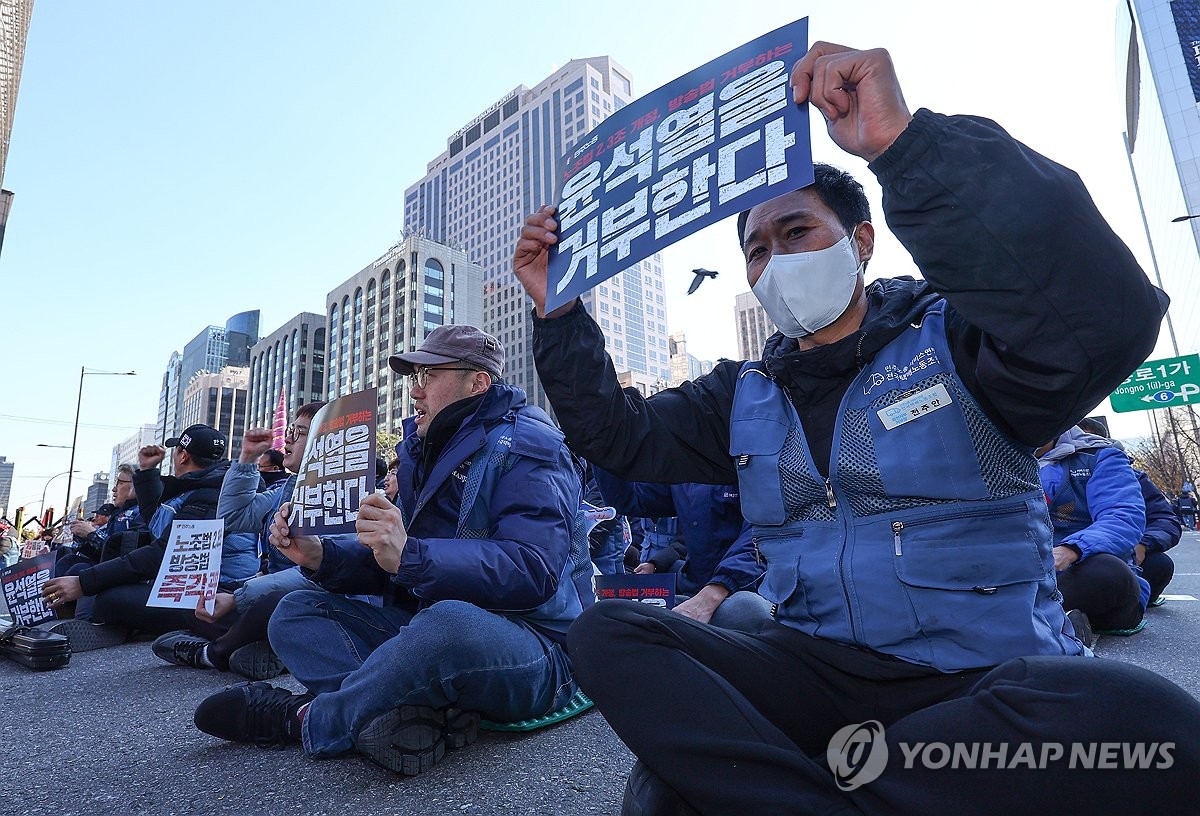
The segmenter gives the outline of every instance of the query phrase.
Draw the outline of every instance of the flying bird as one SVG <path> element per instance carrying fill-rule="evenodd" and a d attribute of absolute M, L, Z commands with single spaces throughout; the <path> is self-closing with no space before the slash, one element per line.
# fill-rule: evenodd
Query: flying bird
<path fill-rule="evenodd" d="M 712 271 L 701 268 L 692 270 L 695 277 L 688 290 L 687 295 L 693 294 L 699 287 L 702 282 L 706 277 L 715 279 L 720 274 L 716 271 Z"/>

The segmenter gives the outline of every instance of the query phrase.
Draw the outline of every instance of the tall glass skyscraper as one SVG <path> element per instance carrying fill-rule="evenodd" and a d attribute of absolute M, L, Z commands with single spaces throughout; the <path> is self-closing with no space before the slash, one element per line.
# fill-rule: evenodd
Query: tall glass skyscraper
<path fill-rule="evenodd" d="M 500 339 L 506 350 L 506 380 L 526 390 L 531 403 L 548 408 L 532 362 L 530 304 L 511 270 L 511 255 L 525 217 L 541 205 L 555 202 L 556 163 L 584 134 L 632 99 L 631 75 L 608 56 L 574 60 L 531 89 L 521 84 L 447 138 L 447 150 L 428 164 L 426 176 L 405 191 L 405 227 L 412 232 L 464 247 L 471 260 L 484 268 L 482 328 Z M 665 379 L 670 376 L 662 263 L 657 254 L 623 271 L 586 294 L 584 304 L 600 324 L 618 372 L 627 370 Z"/>
<path fill-rule="evenodd" d="M 1155 356 L 1200 352 L 1200 218 L 1174 223 L 1172 219 L 1200 212 L 1200 0 L 1119 0 L 1117 24 L 1117 65 L 1123 93 L 1125 141 L 1155 268 L 1146 270 L 1173 299 L 1168 315 L 1168 333 L 1161 338 Z"/>

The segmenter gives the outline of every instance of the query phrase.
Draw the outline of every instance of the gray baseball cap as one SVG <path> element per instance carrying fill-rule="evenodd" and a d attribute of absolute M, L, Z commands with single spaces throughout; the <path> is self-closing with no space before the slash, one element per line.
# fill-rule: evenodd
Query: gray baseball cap
<path fill-rule="evenodd" d="M 503 374 L 504 350 L 498 339 L 474 327 L 462 325 L 450 325 L 436 328 L 426 338 L 418 350 L 403 354 L 392 355 L 389 359 L 389 365 L 395 371 L 403 375 L 412 375 L 415 366 L 432 366 L 458 362 L 464 362 L 487 372 L 497 379 Z"/>

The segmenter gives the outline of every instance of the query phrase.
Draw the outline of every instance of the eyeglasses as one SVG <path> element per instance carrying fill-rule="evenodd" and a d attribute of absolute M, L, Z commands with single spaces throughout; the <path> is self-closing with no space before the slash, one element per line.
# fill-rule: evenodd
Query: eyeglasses
<path fill-rule="evenodd" d="M 461 367 L 447 367 L 431 368 L 420 366 L 416 366 L 410 376 L 416 386 L 424 390 L 427 384 L 430 372 L 453 371 L 465 371 L 474 372 L 480 370 L 475 368 Z"/>
<path fill-rule="evenodd" d="M 308 427 L 298 426 L 293 424 L 288 426 L 285 432 L 285 439 L 291 439 L 295 441 L 307 436 L 309 431 Z"/>
<path fill-rule="evenodd" d="M 123 480 L 118 478 L 116 481 L 118 483 L 123 483 L 125 484 L 132 483 L 133 480 Z"/>

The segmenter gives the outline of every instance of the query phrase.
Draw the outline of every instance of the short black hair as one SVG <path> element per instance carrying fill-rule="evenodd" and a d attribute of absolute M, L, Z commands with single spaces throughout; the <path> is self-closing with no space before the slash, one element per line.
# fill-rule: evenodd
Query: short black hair
<path fill-rule="evenodd" d="M 261 455 L 267 457 L 271 466 L 282 468 L 283 466 L 284 456 L 283 452 L 277 449 L 270 449 Z"/>
<path fill-rule="evenodd" d="M 823 203 L 832 210 L 847 234 L 851 234 L 858 224 L 871 219 L 869 203 L 865 195 L 862 185 L 849 173 L 839 168 L 823 163 L 814 163 L 814 182 L 810 186 L 817 194 Z M 750 210 L 745 210 L 739 214 L 737 222 L 739 244 L 744 246 L 746 227 Z"/>
<path fill-rule="evenodd" d="M 1103 423 L 1096 419 L 1089 417 L 1085 417 L 1075 424 L 1082 430 L 1087 433 L 1108 438 L 1109 434 L 1108 430 Z"/>

